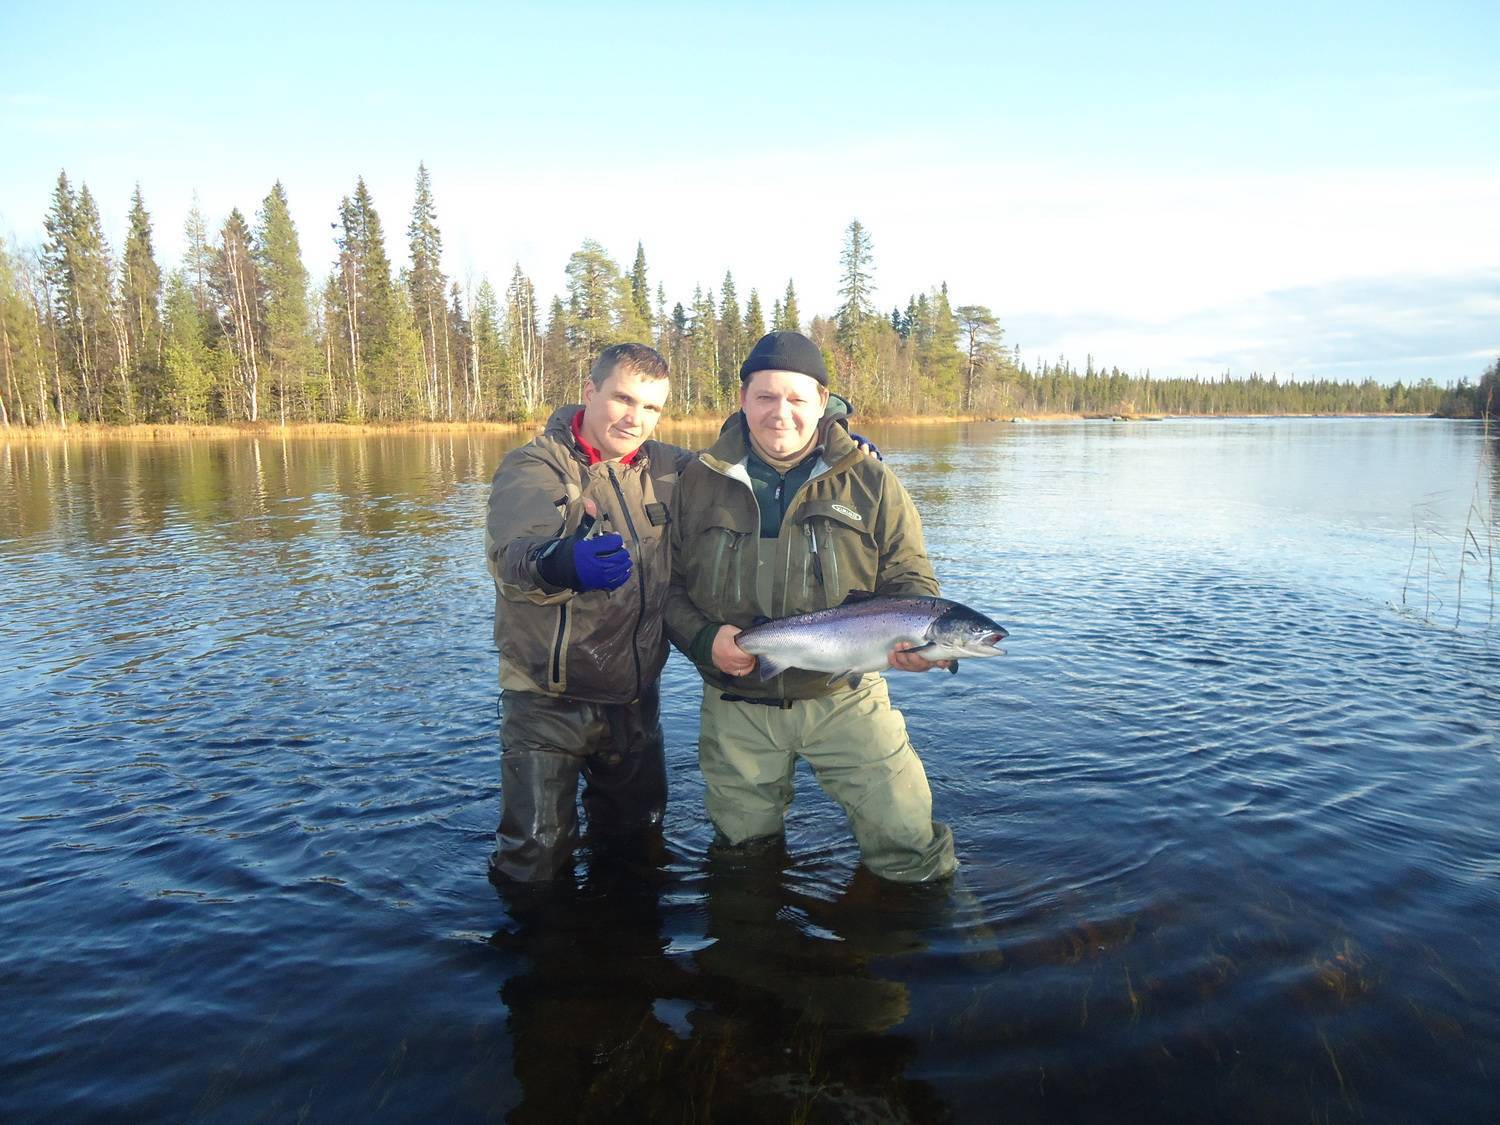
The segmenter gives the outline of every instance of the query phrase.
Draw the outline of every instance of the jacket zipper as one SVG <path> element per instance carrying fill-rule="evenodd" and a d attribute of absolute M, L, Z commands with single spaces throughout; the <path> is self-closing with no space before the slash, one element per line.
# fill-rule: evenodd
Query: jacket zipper
<path fill-rule="evenodd" d="M 558 607 L 558 620 L 552 656 L 551 678 L 553 687 L 559 687 L 562 682 L 562 655 L 564 639 L 567 631 L 568 603 L 563 601 Z"/>
<path fill-rule="evenodd" d="M 625 520 L 626 526 L 631 538 L 632 554 L 637 570 L 636 576 L 639 599 L 638 615 L 632 633 L 632 654 L 634 659 L 636 687 L 635 698 L 639 698 L 642 691 L 642 676 L 639 643 L 640 628 L 646 612 L 646 588 L 645 561 L 640 548 L 640 541 L 630 511 L 614 469 L 612 464 L 607 470 Z"/>
<path fill-rule="evenodd" d="M 831 584 L 825 582 L 825 602 L 831 607 L 832 603 L 828 591 L 831 589 L 835 591 L 841 590 L 837 569 L 837 553 L 832 549 L 831 536 L 831 526 L 825 526 L 825 549 L 824 554 L 831 572 L 832 579 Z"/>

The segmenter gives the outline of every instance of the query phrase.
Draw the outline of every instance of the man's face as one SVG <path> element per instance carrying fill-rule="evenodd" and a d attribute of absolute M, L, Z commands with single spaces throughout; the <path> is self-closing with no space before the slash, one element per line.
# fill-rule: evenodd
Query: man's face
<path fill-rule="evenodd" d="M 755 372 L 742 387 L 741 404 L 752 436 L 762 449 L 778 458 L 786 458 L 805 450 L 812 441 L 827 403 L 828 391 L 811 376 L 794 372 L 766 370 Z"/>
<path fill-rule="evenodd" d="M 585 382 L 583 420 L 580 427 L 583 438 L 606 460 L 614 460 L 632 454 L 651 435 L 661 415 L 670 390 L 669 380 L 665 378 L 647 378 L 635 371 L 617 369 L 597 388 L 591 379 Z"/>

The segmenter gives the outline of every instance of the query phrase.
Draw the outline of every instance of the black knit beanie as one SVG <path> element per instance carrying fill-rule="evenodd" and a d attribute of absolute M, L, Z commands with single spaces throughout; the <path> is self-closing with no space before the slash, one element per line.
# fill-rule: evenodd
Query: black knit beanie
<path fill-rule="evenodd" d="M 764 370 L 790 371 L 810 376 L 824 387 L 828 387 L 828 374 L 820 351 L 811 340 L 799 333 L 790 331 L 775 331 L 763 336 L 753 347 L 740 369 L 740 377 L 743 382 L 756 372 Z"/>

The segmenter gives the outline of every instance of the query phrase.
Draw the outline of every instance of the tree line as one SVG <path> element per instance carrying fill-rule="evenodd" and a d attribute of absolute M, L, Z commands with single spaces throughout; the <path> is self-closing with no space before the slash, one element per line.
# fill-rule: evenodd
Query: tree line
<path fill-rule="evenodd" d="M 1475 418 L 1491 416 L 1500 413 L 1500 358 L 1497 358 L 1482 374 L 1477 384 L 1463 378 L 1445 393 L 1437 410 L 1441 416 L 1453 418 Z"/>
<path fill-rule="evenodd" d="M 153 245 L 153 222 L 138 185 L 130 200 L 126 238 L 118 253 L 107 243 L 96 197 L 60 172 L 45 219 L 43 243 L 31 249 L 0 245 L 0 424 L 21 426 L 262 421 L 528 420 L 559 402 L 578 401 L 590 362 L 602 347 L 620 341 L 650 341 L 666 356 L 674 375 L 671 409 L 680 414 L 723 414 L 738 398 L 738 366 L 753 341 L 772 328 L 804 331 L 822 348 L 838 389 L 869 415 L 1056 413 L 1248 413 L 1433 412 L 1455 395 L 1426 379 L 1411 386 L 1267 378 L 1159 379 L 1087 363 L 1081 372 L 1064 358 L 1029 366 L 1006 344 L 999 318 L 987 305 L 955 303 L 942 282 L 884 313 L 873 307 L 874 252 L 870 233 L 857 219 L 844 231 L 837 310 L 804 320 L 792 279 L 767 307 L 755 288 L 742 301 L 730 270 L 715 287 L 697 286 L 686 303 L 651 285 L 643 245 L 627 271 L 593 240 L 585 240 L 565 265 L 565 288 L 542 311 L 533 281 L 516 265 L 501 292 L 486 278 L 465 286 L 442 272 L 442 236 L 429 172 L 419 165 L 406 239 L 408 266 L 394 271 L 380 214 L 362 177 L 340 202 L 332 227 L 335 253 L 316 278 L 308 269 L 283 185 L 275 182 L 251 218 L 236 208 L 213 230 L 195 201 L 184 224 L 185 253 L 175 269 L 163 269 Z"/>

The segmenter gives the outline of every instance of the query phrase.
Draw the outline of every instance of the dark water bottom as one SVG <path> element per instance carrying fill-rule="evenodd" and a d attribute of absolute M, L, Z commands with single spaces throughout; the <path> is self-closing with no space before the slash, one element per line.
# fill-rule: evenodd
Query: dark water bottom
<path fill-rule="evenodd" d="M 1239 906 L 1171 897 L 1172 870 L 1137 876 L 1129 892 L 1072 891 L 1019 903 L 1005 871 L 968 872 L 940 887 L 899 887 L 849 869 L 847 854 L 805 857 L 790 865 L 705 859 L 658 845 L 640 849 L 584 848 L 575 878 L 542 888 L 489 889 L 476 872 L 442 883 L 439 896 L 495 921 L 493 931 L 440 931 L 402 899 L 372 902 L 334 880 L 312 880 L 283 894 L 287 925 L 245 924 L 231 896 L 160 893 L 131 903 L 121 889 L 66 893 L 72 921 L 51 924 L 68 935 L 31 975 L 12 968 L 3 984 L 8 997 L 59 997 L 46 1010 L 5 1010 L 13 1029 L 0 1101 L 6 1120 L 435 1120 L 744 1122 L 1482 1120 L 1495 1103 L 1500 1044 L 1470 1034 L 1493 1001 L 1493 983 L 1449 979 L 1438 956 L 1391 933 L 1381 948 L 1338 937 L 1336 920 L 1249 883 Z M 1210 911 L 1218 934 L 1198 949 Z M 1467 999 L 1476 1021 L 1450 1014 Z"/>

